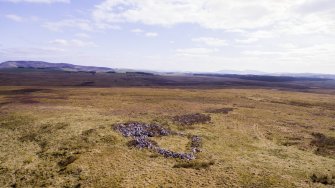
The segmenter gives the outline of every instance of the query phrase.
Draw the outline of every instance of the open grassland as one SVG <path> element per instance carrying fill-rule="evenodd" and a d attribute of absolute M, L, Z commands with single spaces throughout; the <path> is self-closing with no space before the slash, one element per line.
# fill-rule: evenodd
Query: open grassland
<path fill-rule="evenodd" d="M 77 88 L 55 87 L 0 87 L 0 187 L 212 187 L 335 187 L 335 92 L 331 90 L 315 93 L 309 93 L 263 89 L 170 89 L 138 88 Z M 127 143 L 132 139 L 124 137 L 113 129 L 113 125 L 130 121 L 158 124 L 167 129 L 191 135 L 199 135 L 202 139 L 201 152 L 197 154 L 195 160 L 189 161 L 164 157 L 148 150 L 128 147 Z M 187 152 L 190 144 L 188 137 L 172 135 L 171 136 L 151 138 L 161 147 L 178 152 Z M 198 113 L 210 116 L 210 121 L 191 125 L 178 123 L 177 119 L 184 115 Z"/>

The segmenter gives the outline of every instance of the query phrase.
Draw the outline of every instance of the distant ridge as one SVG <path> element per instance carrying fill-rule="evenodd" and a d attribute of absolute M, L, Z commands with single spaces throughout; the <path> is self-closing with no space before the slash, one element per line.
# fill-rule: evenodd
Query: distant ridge
<path fill-rule="evenodd" d="M 22 68 L 41 69 L 57 70 L 64 71 L 85 71 L 89 72 L 90 71 L 101 72 L 105 72 L 114 71 L 114 69 L 105 67 L 85 66 L 76 65 L 64 63 L 52 63 L 41 61 L 7 61 L 0 64 L 0 69 Z"/>
<path fill-rule="evenodd" d="M 261 80 L 271 78 L 270 80 L 285 80 L 283 81 L 301 79 L 310 78 L 306 80 L 318 80 L 318 81 L 330 79 L 335 80 L 335 74 L 309 73 L 271 73 L 263 72 L 255 70 L 223 70 L 215 72 L 165 72 L 145 70 L 118 68 L 99 67 L 93 66 L 87 66 L 77 65 L 66 63 L 53 63 L 42 61 L 31 61 L 22 60 L 18 61 L 8 61 L 0 63 L 0 70 L 9 69 L 39 69 L 55 71 L 81 72 L 97 72 L 120 73 L 154 75 L 185 76 L 198 75 L 196 76 L 227 77 L 233 77 L 243 79 Z"/>

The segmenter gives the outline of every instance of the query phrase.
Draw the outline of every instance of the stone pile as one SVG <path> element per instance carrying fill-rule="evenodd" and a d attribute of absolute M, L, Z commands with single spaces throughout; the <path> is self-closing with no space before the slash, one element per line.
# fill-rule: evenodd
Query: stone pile
<path fill-rule="evenodd" d="M 202 151 L 200 149 L 202 142 L 201 137 L 197 136 L 192 136 L 191 139 L 191 150 L 194 154 L 195 153 Z"/>
<path fill-rule="evenodd" d="M 115 126 L 115 130 L 119 131 L 123 136 L 127 137 L 131 136 L 136 137 L 143 137 L 143 136 L 147 137 L 162 136 L 166 136 L 172 133 L 168 130 L 163 128 L 158 125 L 154 124 L 148 124 L 137 122 L 131 122 L 129 123 L 122 124 L 118 124 Z"/>
<path fill-rule="evenodd" d="M 200 152 L 201 138 L 198 136 L 191 136 L 191 153 L 181 153 L 168 150 L 160 147 L 153 141 L 147 137 L 163 136 L 167 136 L 172 134 L 181 135 L 185 135 L 180 133 L 175 133 L 160 126 L 155 124 L 148 124 L 137 122 L 129 122 L 131 123 L 120 124 L 114 125 L 114 129 L 119 132 L 126 137 L 133 137 L 133 140 L 128 143 L 128 145 L 133 147 L 140 148 L 144 148 L 149 149 L 158 153 L 168 158 L 178 158 L 187 160 L 191 160 L 195 159 L 195 153 Z"/>

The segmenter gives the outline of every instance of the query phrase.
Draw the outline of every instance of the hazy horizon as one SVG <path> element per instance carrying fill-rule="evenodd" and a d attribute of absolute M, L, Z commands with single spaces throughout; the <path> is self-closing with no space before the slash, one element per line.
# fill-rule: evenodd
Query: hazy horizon
<path fill-rule="evenodd" d="M 223 70 L 243 71 L 248 70 L 272 73 L 318 73 L 335 74 L 335 1 L 329 0 L 284 0 L 280 1 L 270 0 L 257 0 L 253 1 L 233 0 L 222 1 L 218 0 L 165 0 L 159 1 L 147 0 L 29 0 L 0 0 L 0 17 L 1 25 L 0 36 L 0 62 L 12 60 L 31 60 L 92 66 L 160 71 L 201 72 L 215 72 Z"/>

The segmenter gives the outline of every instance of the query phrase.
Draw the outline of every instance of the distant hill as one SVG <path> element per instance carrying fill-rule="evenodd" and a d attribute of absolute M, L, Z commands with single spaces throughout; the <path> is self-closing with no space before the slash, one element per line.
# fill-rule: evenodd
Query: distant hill
<path fill-rule="evenodd" d="M 279 76 L 283 76 L 300 77 L 316 78 L 331 79 L 335 80 L 335 75 L 333 74 L 325 74 L 309 73 L 277 73 L 279 74 L 275 74 L 273 75 Z"/>
<path fill-rule="evenodd" d="M 241 70 L 243 71 L 235 70 L 222 70 L 214 73 L 221 74 L 229 74 L 244 75 L 264 75 L 268 74 L 268 73 L 255 70 Z"/>
<path fill-rule="evenodd" d="M 52 63 L 40 61 L 7 61 L 0 64 L 0 69 L 6 69 L 21 68 L 40 69 L 56 70 L 63 71 L 84 71 L 88 72 L 92 71 L 99 72 L 113 72 L 114 70 L 115 69 L 105 67 L 85 66 L 76 65 L 64 63 Z"/>
<path fill-rule="evenodd" d="M 261 81 L 270 82 L 284 82 L 303 81 L 323 81 L 332 80 L 331 78 L 327 78 L 311 77 L 307 77 L 289 76 L 282 76 L 264 75 L 249 75 L 231 74 L 193 74 L 196 76 L 218 77 L 235 78 L 245 80 Z"/>

